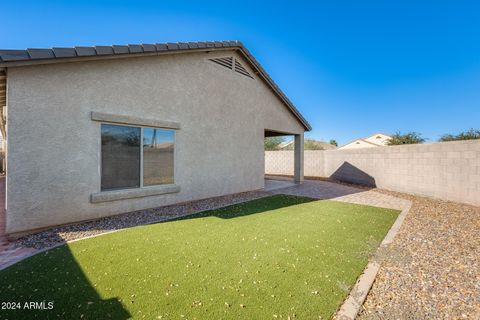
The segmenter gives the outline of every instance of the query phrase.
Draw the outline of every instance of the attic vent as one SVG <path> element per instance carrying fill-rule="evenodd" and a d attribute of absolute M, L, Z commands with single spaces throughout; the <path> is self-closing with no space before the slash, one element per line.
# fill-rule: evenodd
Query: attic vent
<path fill-rule="evenodd" d="M 253 78 L 244 67 L 240 63 L 236 58 L 235 60 L 235 72 L 239 73 L 253 79 Z"/>
<path fill-rule="evenodd" d="M 231 69 L 233 69 L 233 57 L 222 57 L 224 58 L 220 58 L 208 59 L 211 61 L 224 67 Z"/>
<path fill-rule="evenodd" d="M 254 79 L 241 63 L 236 59 L 232 57 L 224 57 L 220 58 L 216 58 L 210 59 L 208 60 L 224 67 L 248 77 L 252 79 Z"/>

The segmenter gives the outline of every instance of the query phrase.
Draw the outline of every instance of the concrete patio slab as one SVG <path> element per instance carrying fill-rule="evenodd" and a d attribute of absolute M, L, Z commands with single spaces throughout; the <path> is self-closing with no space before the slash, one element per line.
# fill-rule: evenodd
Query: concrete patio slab
<path fill-rule="evenodd" d="M 299 185 L 295 185 L 291 187 L 271 190 L 271 193 L 276 194 L 280 193 L 294 195 L 309 197 L 319 199 L 327 199 L 344 202 L 388 208 L 402 210 L 410 205 L 410 201 L 374 191 L 373 189 L 359 188 L 348 185 L 340 184 L 332 182 L 316 180 L 305 180 L 303 184 Z"/>
<path fill-rule="evenodd" d="M 282 189 L 286 188 L 293 187 L 296 185 L 293 181 L 283 180 L 265 179 L 265 184 L 264 191 L 270 192 L 271 191 Z"/>

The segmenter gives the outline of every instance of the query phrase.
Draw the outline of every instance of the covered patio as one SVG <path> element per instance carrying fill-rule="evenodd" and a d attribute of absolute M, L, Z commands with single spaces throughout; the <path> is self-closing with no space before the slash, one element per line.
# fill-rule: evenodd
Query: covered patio
<path fill-rule="evenodd" d="M 276 188 L 276 186 L 280 186 L 285 187 L 287 183 L 296 184 L 302 184 L 304 180 L 304 134 L 294 134 L 275 130 L 265 129 L 264 138 L 272 137 L 287 136 L 293 136 L 294 140 L 294 152 L 293 175 L 293 179 L 286 177 L 273 177 L 265 176 L 265 190 L 274 190 L 270 188 Z"/>

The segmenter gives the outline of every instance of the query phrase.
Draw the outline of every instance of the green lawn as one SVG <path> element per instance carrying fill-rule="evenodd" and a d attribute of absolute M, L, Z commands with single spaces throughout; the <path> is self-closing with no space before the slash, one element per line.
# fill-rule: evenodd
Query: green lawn
<path fill-rule="evenodd" d="M 18 319 L 47 318 L 74 319 L 124 319 L 128 318 L 163 319 L 284 319 L 288 318 L 309 319 L 330 318 L 346 297 L 346 287 L 351 287 L 366 265 L 368 254 L 374 249 L 371 244 L 382 240 L 398 215 L 398 211 L 373 207 L 281 195 L 277 195 L 190 216 L 173 221 L 138 227 L 76 242 L 36 255 L 0 272 L 0 301 L 20 302 L 23 311 L 0 310 L 0 318 Z M 25 310 L 24 303 L 31 301 L 54 301 L 53 310 Z"/>

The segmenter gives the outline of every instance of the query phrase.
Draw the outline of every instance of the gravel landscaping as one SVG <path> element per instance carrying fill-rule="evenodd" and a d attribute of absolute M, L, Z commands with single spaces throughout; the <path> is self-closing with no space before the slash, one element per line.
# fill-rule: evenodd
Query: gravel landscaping
<path fill-rule="evenodd" d="M 266 196 L 270 194 L 261 190 L 241 193 L 194 201 L 173 205 L 132 212 L 87 222 L 57 227 L 41 232 L 23 237 L 16 240 L 14 244 L 17 247 L 26 247 L 38 249 L 43 249 L 47 248 L 70 241 L 89 237 L 108 232 L 140 225 L 163 221 L 203 211 L 243 202 Z"/>
<path fill-rule="evenodd" d="M 412 201 L 412 208 L 388 251 L 379 254 L 382 265 L 374 284 L 364 304 L 360 319 L 480 319 L 480 271 L 479 258 L 480 238 L 480 207 L 408 195 L 382 190 L 374 190 L 380 193 L 387 194 Z"/>

